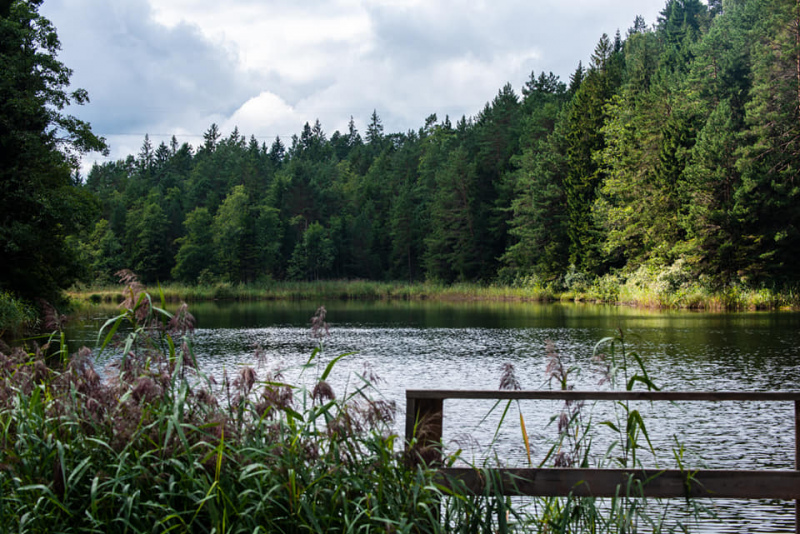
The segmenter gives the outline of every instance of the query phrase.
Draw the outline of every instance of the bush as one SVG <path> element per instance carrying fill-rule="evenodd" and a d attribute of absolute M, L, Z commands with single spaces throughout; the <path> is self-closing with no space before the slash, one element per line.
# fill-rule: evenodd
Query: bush
<path fill-rule="evenodd" d="M 564 286 L 569 292 L 576 293 L 585 293 L 588 289 L 590 285 L 588 274 L 577 270 L 575 265 L 571 264 L 564 276 Z"/>
<path fill-rule="evenodd" d="M 34 307 L 26 302 L 5 291 L 0 291 L 0 339 L 6 335 L 15 336 L 22 334 L 25 329 L 31 327 L 36 321 L 36 313 Z"/>

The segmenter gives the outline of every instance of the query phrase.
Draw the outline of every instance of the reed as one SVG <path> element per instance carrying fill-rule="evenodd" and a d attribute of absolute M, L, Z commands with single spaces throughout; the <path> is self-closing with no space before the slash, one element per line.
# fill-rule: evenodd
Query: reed
<path fill-rule="evenodd" d="M 609 503 L 583 498 L 512 500 L 504 496 L 488 465 L 480 466 L 488 479 L 482 494 L 472 494 L 454 479 L 443 485 L 436 468 L 460 460 L 457 452 L 435 462 L 425 462 L 426 452 L 413 441 L 406 449 L 392 431 L 395 406 L 376 395 L 371 377 L 358 376 L 354 388 L 336 393 L 327 381 L 344 354 L 322 363 L 327 326 L 324 307 L 312 318 L 312 333 L 320 343 L 303 367 L 317 370 L 313 389 L 285 383 L 281 371 L 246 366 L 216 381 L 199 371 L 190 345 L 194 321 L 185 304 L 174 314 L 165 311 L 166 292 L 151 296 L 130 272 L 121 273 L 126 285 L 119 314 L 107 321 L 98 334 L 98 349 L 68 354 L 62 336 L 51 336 L 57 359 L 47 347 L 0 351 L 0 526 L 16 532 L 396 532 L 467 533 L 488 532 L 613 532 L 662 531 L 635 487 L 621 488 L 620 496 Z M 588 465 L 594 425 L 583 404 L 566 404 L 554 418 L 558 432 L 541 465 Z M 605 456 L 625 465 L 639 465 L 637 452 L 649 441 L 644 423 L 636 411 L 625 405 L 619 418 L 599 424 L 619 433 L 618 449 Z M 654 387 L 639 356 L 625 350 L 623 337 L 601 341 L 611 347 L 602 363 L 609 377 L 623 376 L 627 388 L 637 384 Z M 562 389 L 571 387 L 570 374 L 576 371 L 551 347 L 547 373 Z M 505 366 L 502 387 L 519 388 L 512 366 Z M 520 410 L 520 427 L 530 459 L 531 449 Z M 95 364 L 107 362 L 106 371 L 97 371 Z"/>
<path fill-rule="evenodd" d="M 470 284 L 465 283 L 450 285 L 431 283 L 382 282 L 361 280 L 327 280 L 314 282 L 273 282 L 257 284 L 231 284 L 223 281 L 212 285 L 198 285 L 192 286 L 170 283 L 161 286 L 165 299 L 170 302 L 189 302 L 215 300 L 301 300 L 324 299 L 347 300 L 518 300 L 541 301 L 555 299 L 552 291 L 529 287 Z M 102 302 L 120 302 L 119 292 L 115 287 L 76 287 L 67 294 L 77 301 Z"/>
<path fill-rule="evenodd" d="M 536 467 L 565 468 L 618 468 L 637 469 L 646 467 L 643 455 L 657 466 L 664 463 L 651 441 L 645 421 L 640 411 L 628 402 L 615 403 L 610 414 L 606 412 L 598 419 L 595 414 L 596 403 L 565 401 L 559 412 L 550 419 L 554 433 L 548 440 L 548 445 Z M 520 522 L 530 532 L 571 534 L 586 533 L 686 532 L 701 519 L 714 518 L 713 510 L 693 500 L 685 500 L 689 521 L 676 520 L 671 512 L 674 507 L 669 500 L 644 498 L 641 483 L 630 478 L 627 484 L 621 484 L 615 497 L 606 499 L 587 497 L 535 497 L 525 505 L 525 520 Z M 650 391 L 659 389 L 647 371 L 643 358 L 635 351 L 629 350 L 624 332 L 620 329 L 614 336 L 603 339 L 595 346 L 593 360 L 600 377 L 600 384 L 629 391 L 640 388 Z M 583 371 L 559 353 L 552 345 L 547 345 L 548 361 L 545 373 L 550 386 L 563 390 L 575 389 L 573 376 Z M 521 389 L 520 381 L 511 364 L 504 364 L 499 389 Z M 528 461 L 531 465 L 531 448 L 520 403 L 515 400 Z M 670 460 L 683 470 L 685 447 L 676 439 Z M 512 402 L 508 401 L 500 418 L 497 433 L 509 413 Z M 604 452 L 598 454 L 592 450 L 601 442 L 609 443 Z M 606 440 L 599 439 L 605 433 Z"/>
<path fill-rule="evenodd" d="M 265 372 L 244 366 L 233 377 L 224 376 L 218 383 L 198 371 L 191 349 L 192 316 L 184 305 L 174 315 L 164 311 L 165 296 L 151 297 L 130 273 L 124 273 L 126 283 L 120 315 L 108 320 L 98 335 L 99 347 L 94 354 L 86 348 L 62 360 L 49 359 L 45 350 L 16 348 L 0 357 L 0 525 L 16 532 L 391 532 L 486 532 L 496 524 L 496 500 L 470 500 L 442 489 L 436 482 L 434 468 L 408 460 L 391 429 L 395 406 L 375 396 L 366 376 L 349 392 L 334 392 L 327 381 L 341 355 L 327 364 L 311 390 L 284 383 L 280 371 Z M 327 327 L 322 309 L 312 325 L 322 344 Z M 104 380 L 94 365 L 107 360 L 112 370 Z M 316 350 L 305 366 L 317 367 L 321 352 Z"/>

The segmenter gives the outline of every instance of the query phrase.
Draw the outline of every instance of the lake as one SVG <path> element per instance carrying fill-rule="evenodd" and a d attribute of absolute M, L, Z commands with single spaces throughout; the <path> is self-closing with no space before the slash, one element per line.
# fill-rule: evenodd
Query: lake
<path fill-rule="evenodd" d="M 626 350 L 638 352 L 651 378 L 664 390 L 800 390 L 800 313 L 730 313 L 668 312 L 596 305 L 487 302 L 270 302 L 199 302 L 189 306 L 198 321 L 193 344 L 202 369 L 220 380 L 224 370 L 231 376 L 243 365 L 255 366 L 263 379 L 269 370 L 282 369 L 285 380 L 312 386 L 328 362 L 340 354 L 354 352 L 338 362 L 329 381 L 340 398 L 364 384 L 361 376 L 374 379 L 377 393 L 397 404 L 396 431 L 402 436 L 406 389 L 498 389 L 503 364 L 512 363 L 523 389 L 559 388 L 546 377 L 547 358 L 556 353 L 574 371 L 569 378 L 577 389 L 603 389 L 601 367 L 593 358 L 596 343 L 620 330 L 625 334 Z M 661 467 L 673 467 L 672 454 L 676 437 L 686 446 L 688 466 L 711 468 L 762 469 L 794 469 L 793 406 L 789 403 L 660 403 L 634 405 L 642 412 Z M 524 466 L 527 462 L 515 405 L 493 444 L 492 440 L 500 420 L 500 409 L 492 411 L 492 401 L 446 401 L 443 437 L 450 451 L 461 449 L 466 460 L 477 463 L 496 455 L 509 465 Z M 706 522 L 694 532 L 794 532 L 794 503 L 722 500 L 711 503 L 721 522 Z M 549 421 L 561 411 L 561 404 L 548 401 L 526 401 L 521 404 L 536 463 L 543 458 L 556 431 Z M 90 318 L 70 329 L 71 344 L 94 345 L 97 328 L 116 310 L 100 306 L 90 311 Z M 310 319 L 320 303 L 326 305 L 329 334 L 320 341 L 310 335 Z M 584 408 L 595 423 L 614 418 L 613 406 L 601 402 Z M 301 372 L 301 367 L 321 341 L 323 351 L 316 365 Z M 597 435 L 594 450 L 600 455 L 613 438 L 611 432 Z"/>

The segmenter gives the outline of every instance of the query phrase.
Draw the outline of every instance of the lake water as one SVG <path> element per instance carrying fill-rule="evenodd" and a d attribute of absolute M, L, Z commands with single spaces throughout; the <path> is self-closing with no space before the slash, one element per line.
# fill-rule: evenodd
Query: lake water
<path fill-rule="evenodd" d="M 263 379 L 269 370 L 282 369 L 286 380 L 311 386 L 329 361 L 340 354 L 354 352 L 337 363 L 330 381 L 339 398 L 363 384 L 359 377 L 377 375 L 377 392 L 397 405 L 396 431 L 402 436 L 406 389 L 498 389 L 503 364 L 512 363 L 523 389 L 559 388 L 548 382 L 545 371 L 550 354 L 557 353 L 574 371 L 569 378 L 577 389 L 607 389 L 609 384 L 600 385 L 600 367 L 593 359 L 595 344 L 620 329 L 625 333 L 626 349 L 638 352 L 655 382 L 665 390 L 746 390 L 765 391 L 800 390 L 800 314 L 792 312 L 772 313 L 733 313 L 664 312 L 616 307 L 568 304 L 399 302 L 266 302 L 244 303 L 213 302 L 192 304 L 190 310 L 198 320 L 193 345 L 203 370 L 220 380 L 224 369 L 231 376 L 242 365 L 256 366 Z M 793 406 L 789 403 L 658 403 L 633 405 L 643 413 L 661 467 L 674 467 L 671 460 L 676 436 L 686 447 L 689 467 L 752 469 L 794 469 Z M 500 414 L 488 401 L 445 401 L 444 439 L 451 452 L 461 448 L 466 459 L 477 463 L 496 455 L 509 465 L 524 466 L 527 462 L 515 406 L 492 445 Z M 794 532 L 794 503 L 719 500 L 710 504 L 721 518 L 692 529 L 705 532 Z M 558 402 L 527 401 L 520 404 L 534 452 L 533 463 L 541 461 L 556 430 L 549 423 L 562 407 Z M 325 305 L 330 332 L 322 341 L 323 352 L 316 367 L 299 372 L 319 341 L 310 335 L 310 319 L 320 303 Z M 72 344 L 94 344 L 98 326 L 115 310 L 101 307 L 91 311 L 92 318 L 71 329 Z M 613 406 L 601 403 L 584 407 L 585 416 L 596 423 L 614 417 Z M 603 452 L 614 435 L 599 433 L 593 450 Z"/>

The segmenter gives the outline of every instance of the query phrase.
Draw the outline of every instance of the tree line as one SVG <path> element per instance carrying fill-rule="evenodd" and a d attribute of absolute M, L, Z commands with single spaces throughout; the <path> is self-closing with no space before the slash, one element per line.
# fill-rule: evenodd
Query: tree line
<path fill-rule="evenodd" d="M 532 73 L 518 94 L 508 83 L 474 117 L 428 117 L 419 129 L 387 134 L 376 111 L 362 136 L 352 119 L 346 132 L 326 133 L 318 120 L 287 141 L 277 138 L 268 146 L 235 130 L 227 135 L 211 124 L 198 147 L 172 140 L 154 147 L 147 136 L 138 155 L 94 166 L 78 188 L 97 203 L 98 216 L 65 240 L 82 265 L 81 279 L 108 281 L 120 267 L 134 269 L 145 281 L 178 281 L 189 283 L 337 279 L 538 282 L 562 285 L 568 276 L 626 275 L 641 270 L 678 270 L 718 288 L 734 283 L 779 285 L 797 282 L 800 266 L 794 259 L 800 236 L 800 3 L 796 0 L 669 0 L 652 26 L 637 16 L 627 32 L 601 36 L 587 65 L 579 64 L 566 82 L 551 73 Z"/>

